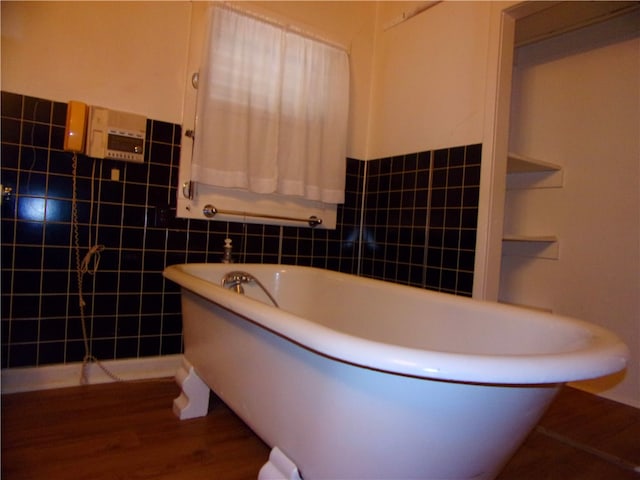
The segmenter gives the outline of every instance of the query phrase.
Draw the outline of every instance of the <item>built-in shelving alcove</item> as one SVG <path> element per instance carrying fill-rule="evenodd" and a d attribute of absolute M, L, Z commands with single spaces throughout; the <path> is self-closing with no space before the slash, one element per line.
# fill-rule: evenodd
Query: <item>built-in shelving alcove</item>
<path fill-rule="evenodd" d="M 603 326 L 624 339 L 632 352 L 625 378 L 579 383 L 580 388 L 638 406 L 639 338 L 639 305 L 637 301 L 640 229 L 639 214 L 640 171 L 637 135 L 640 119 L 638 81 L 638 49 L 640 45 L 640 2 L 551 1 L 547 2 L 511 2 L 501 9 L 494 22 L 501 35 L 495 53 L 496 93 L 490 134 L 486 139 L 486 161 L 488 217 L 478 259 L 486 259 L 477 297 L 571 316 Z"/>
<path fill-rule="evenodd" d="M 618 28 L 623 17 L 638 14 L 640 3 L 628 1 L 603 2 L 563 1 L 517 4 L 511 13 L 515 20 L 513 43 L 514 50 L 509 108 L 508 147 L 506 162 L 504 221 L 502 239 L 499 299 L 513 303 L 532 303 L 526 294 L 510 287 L 510 283 L 529 284 L 534 281 L 527 272 L 536 272 L 546 269 L 557 270 L 560 266 L 534 266 L 536 261 L 559 261 L 563 232 L 570 232 L 575 236 L 569 223 L 576 221 L 563 212 L 570 210 L 566 202 L 574 202 L 576 197 L 571 193 L 563 192 L 568 174 L 574 182 L 585 173 L 570 170 L 583 169 L 582 159 L 574 154 L 571 143 L 580 142 L 582 132 L 557 122 L 551 113 L 556 106 L 565 103 L 552 86 L 549 97 L 532 96 L 532 84 L 541 81 L 534 75 L 538 65 L 548 61 L 554 62 L 568 55 L 580 55 L 599 43 L 594 37 L 608 35 L 607 29 Z M 570 97 L 581 88 L 576 84 L 563 92 L 562 97 Z M 567 132 L 565 141 L 552 140 L 562 132 Z M 533 73 L 525 78 L 519 68 L 529 69 Z M 531 103 L 533 98 L 550 105 L 546 107 Z M 537 116 L 541 111 L 547 124 L 545 126 Z M 556 82 L 567 81 L 561 75 Z M 573 237 L 569 242 L 572 246 L 577 241 Z M 605 27 L 617 21 L 616 27 Z M 582 34 L 588 29 L 592 31 L 587 35 Z"/>
<path fill-rule="evenodd" d="M 518 190 L 544 188 L 558 188 L 562 186 L 563 176 L 563 168 L 559 165 L 510 152 L 507 158 L 507 175 L 506 186 L 507 190 Z M 557 234 L 538 231 L 534 234 L 519 232 L 504 232 L 503 237 L 503 255 L 548 258 L 557 258 L 559 249 Z M 504 211 L 508 213 L 509 205 L 507 204 Z M 525 216 L 529 212 L 521 212 Z"/>

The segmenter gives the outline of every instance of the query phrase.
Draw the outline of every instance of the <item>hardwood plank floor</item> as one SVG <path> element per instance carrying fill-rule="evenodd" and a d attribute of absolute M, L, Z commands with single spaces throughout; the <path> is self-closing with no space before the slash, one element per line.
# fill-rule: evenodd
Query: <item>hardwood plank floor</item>
<path fill-rule="evenodd" d="M 269 448 L 220 402 L 206 418 L 179 421 L 172 412 L 172 400 L 180 391 L 171 378 L 163 381 L 107 384 L 7 395 L 2 396 L 2 479 L 31 479 L 219 479 L 242 480 L 257 477 L 257 473 L 268 457 Z"/>
<path fill-rule="evenodd" d="M 257 473 L 268 457 L 269 448 L 220 401 L 215 402 L 208 417 L 180 422 L 173 414 L 171 404 L 180 391 L 171 378 L 157 381 L 97 385 L 6 395 L 2 395 L 2 478 L 8 480 L 57 479 L 209 479 L 232 480 L 257 479 Z M 579 480 L 640 479 L 640 473 L 631 470 L 640 463 L 640 410 L 572 389 L 566 388 L 522 447 L 507 465 L 497 480 Z"/>
<path fill-rule="evenodd" d="M 534 480 L 538 479 L 551 480 L 640 480 L 640 410 L 572 388 L 565 387 L 527 440 L 507 465 L 497 480 Z"/>

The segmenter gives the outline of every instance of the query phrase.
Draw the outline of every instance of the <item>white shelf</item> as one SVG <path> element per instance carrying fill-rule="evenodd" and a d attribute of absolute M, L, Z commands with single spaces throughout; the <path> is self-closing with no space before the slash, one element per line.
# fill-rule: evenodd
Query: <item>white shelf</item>
<path fill-rule="evenodd" d="M 507 172 L 510 173 L 519 173 L 542 172 L 560 171 L 563 167 L 552 163 L 539 160 L 528 157 L 511 152 L 508 153 Z"/>
<path fill-rule="evenodd" d="M 551 188 L 563 187 L 563 171 L 562 167 L 556 164 L 535 159 L 514 153 L 509 153 L 507 159 L 507 183 L 506 185 L 508 190 L 526 189 Z"/>
<path fill-rule="evenodd" d="M 553 243 L 558 241 L 557 237 L 553 235 L 538 236 L 520 235 L 514 235 L 508 234 L 510 235 L 504 235 L 503 241 L 510 242 L 534 242 L 549 243 Z"/>
<path fill-rule="evenodd" d="M 506 257 L 522 257 L 557 260 L 559 257 L 559 241 L 557 237 L 553 235 L 521 235 L 505 234 L 503 237 L 503 243 L 502 254 Z"/>
<path fill-rule="evenodd" d="M 557 188 L 563 186 L 563 171 L 561 166 L 510 152 L 508 156 L 507 171 L 507 190 L 528 190 L 542 188 Z M 559 241 L 556 235 L 539 235 L 503 234 L 503 256 L 512 256 L 551 259 L 559 259 Z M 522 195 L 523 193 L 514 192 L 510 195 Z"/>
<path fill-rule="evenodd" d="M 531 310 L 548 313 L 552 313 L 552 309 L 550 308 L 524 304 L 511 302 L 509 301 L 499 299 L 498 302 L 506 305 L 513 306 L 526 309 Z"/>

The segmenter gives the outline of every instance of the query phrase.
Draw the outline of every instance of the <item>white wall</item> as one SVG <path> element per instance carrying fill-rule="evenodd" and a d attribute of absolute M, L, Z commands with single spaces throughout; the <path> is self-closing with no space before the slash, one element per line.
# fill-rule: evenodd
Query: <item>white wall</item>
<path fill-rule="evenodd" d="M 4 2 L 0 3 L 1 13 L 1 88 L 6 91 L 64 102 L 78 100 L 90 104 L 141 114 L 154 119 L 180 123 L 182 118 L 182 101 L 184 91 L 191 7 L 190 2 Z"/>
<path fill-rule="evenodd" d="M 191 73 L 188 67 L 191 43 L 200 39 L 192 37 L 192 22 L 197 25 L 200 19 L 192 18 L 206 11 L 205 2 L 177 1 L 125 2 L 98 2 L 88 1 L 66 2 L 51 1 L 45 2 L 1 1 L 1 88 L 7 91 L 64 102 L 77 100 L 94 105 L 141 114 L 154 119 L 183 124 L 183 101 Z M 373 39 L 376 10 L 376 2 L 245 2 L 245 7 L 276 19 L 281 19 L 346 47 L 351 56 L 351 108 L 348 156 L 365 159 L 368 130 Z"/>
<path fill-rule="evenodd" d="M 425 2 L 245 2 L 245 7 L 288 21 L 345 46 L 350 52 L 352 71 L 348 156 L 366 159 L 482 141 L 491 2 L 443 2 L 386 31 L 383 26 L 406 10 L 410 11 Z M 190 75 L 188 64 L 193 7 L 203 2 L 178 1 L 166 2 L 37 2 L 3 1 L 0 5 L 2 16 L 2 67 L 1 88 L 8 91 L 65 102 L 73 100 L 146 115 L 151 118 L 178 123 L 184 121 L 183 102 Z M 377 50 L 373 74 L 374 46 Z"/>
<path fill-rule="evenodd" d="M 578 317 L 601 325 L 617 333 L 631 349 L 632 357 L 623 382 L 611 389 L 620 376 L 603 381 L 580 384 L 583 388 L 596 391 L 633 405 L 640 406 L 640 82 L 640 42 L 637 31 L 635 38 L 616 38 L 624 29 L 618 25 L 613 34 L 605 34 L 600 26 L 521 49 L 514 72 L 514 95 L 512 112 L 510 146 L 512 151 L 562 165 L 564 170 L 563 188 L 507 191 L 505 229 L 528 234 L 556 234 L 559 239 L 559 258 L 555 260 L 520 257 L 504 257 L 500 296 L 505 301 L 551 309 L 557 313 Z"/>
<path fill-rule="evenodd" d="M 485 100 L 491 2 L 463 2 L 440 3 L 400 24 L 384 31 L 384 26 L 404 11 L 410 11 L 409 3 L 419 4 L 425 2 L 381 2 L 378 23 L 372 104 L 372 124 L 369 145 L 368 158 L 377 158 L 413 152 L 482 142 L 485 113 Z"/>

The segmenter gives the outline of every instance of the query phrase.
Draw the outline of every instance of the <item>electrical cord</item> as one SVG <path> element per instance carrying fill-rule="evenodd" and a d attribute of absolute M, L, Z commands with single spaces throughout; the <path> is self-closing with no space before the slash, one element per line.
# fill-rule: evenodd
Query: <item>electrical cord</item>
<path fill-rule="evenodd" d="M 89 234 L 89 250 L 81 261 L 80 256 L 79 225 L 78 217 L 77 196 L 77 154 L 73 152 L 72 175 L 72 223 L 76 265 L 77 283 L 77 288 L 84 349 L 84 354 L 81 371 L 80 383 L 84 385 L 89 383 L 89 365 L 92 363 L 96 364 L 106 375 L 115 381 L 122 382 L 123 380 L 113 373 L 101 363 L 99 359 L 92 355 L 89 343 L 89 337 L 86 324 L 86 316 L 85 311 L 86 303 L 84 299 L 83 286 L 84 274 L 94 275 L 97 271 L 99 265 L 101 252 L 105 249 L 105 246 L 97 244 L 91 247 L 91 231 Z M 92 184 L 91 195 L 91 218 L 93 215 L 93 186 Z M 94 174 L 92 174 L 92 183 L 93 179 Z"/>

